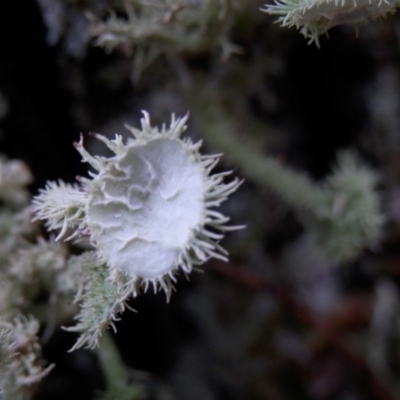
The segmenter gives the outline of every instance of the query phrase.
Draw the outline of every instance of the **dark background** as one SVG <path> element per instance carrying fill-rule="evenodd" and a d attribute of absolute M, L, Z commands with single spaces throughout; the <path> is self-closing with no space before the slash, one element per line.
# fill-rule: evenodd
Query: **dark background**
<path fill-rule="evenodd" d="M 303 227 L 291 210 L 272 194 L 262 190 L 248 180 L 227 207 L 234 220 L 246 224 L 249 228 L 228 238 L 226 246 L 232 254 L 231 264 L 209 262 L 203 274 L 193 274 L 189 282 L 182 277 L 169 305 L 162 294 L 147 294 L 131 301 L 138 313 L 125 312 L 115 337 L 126 365 L 134 370 L 133 377 L 143 383 L 150 399 L 313 399 L 395 399 L 399 394 L 400 351 L 399 308 L 399 215 L 400 142 L 399 15 L 361 27 L 358 39 L 352 26 L 335 28 L 321 40 L 321 50 L 307 43 L 294 29 L 286 30 L 273 24 L 273 19 L 257 10 L 262 4 L 252 1 L 243 15 L 238 15 L 230 31 L 231 40 L 244 48 L 244 53 L 220 65 L 214 48 L 199 54 L 182 54 L 181 59 L 194 74 L 200 72 L 211 80 L 229 75 L 231 69 L 239 68 L 246 78 L 236 80 L 233 89 L 247 118 L 273 128 L 261 140 L 266 152 L 282 157 L 292 167 L 304 171 L 318 181 L 327 175 L 339 149 L 353 148 L 381 174 L 381 190 L 388 223 L 382 246 L 376 253 L 366 252 L 356 262 L 341 266 L 313 259 L 302 242 Z M 130 57 L 119 51 L 108 54 L 88 42 L 72 53 L 69 29 L 80 10 L 79 2 L 72 3 L 68 21 L 59 41 L 50 46 L 40 6 L 33 0 L 19 0 L 0 3 L 0 91 L 8 103 L 8 112 L 0 122 L 0 151 L 8 157 L 23 159 L 36 177 L 31 189 L 33 194 L 49 180 L 61 179 L 72 183 L 77 175 L 86 175 L 86 169 L 72 145 L 82 131 L 113 133 L 122 127 L 124 120 L 138 121 L 143 107 L 161 119 L 165 112 L 185 112 L 186 108 L 177 88 L 179 79 L 163 59 L 144 72 L 139 84 L 132 81 Z M 58 366 L 41 385 L 35 400 L 90 399 L 106 385 L 94 352 L 83 350 L 67 354 L 76 337 L 59 329 L 44 349 L 44 357 Z M 202 136 L 193 126 L 192 135 Z"/>

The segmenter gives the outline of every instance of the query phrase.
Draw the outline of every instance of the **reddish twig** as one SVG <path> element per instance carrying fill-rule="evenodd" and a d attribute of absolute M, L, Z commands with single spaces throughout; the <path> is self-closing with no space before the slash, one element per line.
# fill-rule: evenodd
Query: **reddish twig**
<path fill-rule="evenodd" d="M 375 399 L 384 400 L 395 400 L 394 396 L 381 380 L 370 367 L 362 356 L 353 350 L 352 346 L 341 336 L 342 331 L 327 319 L 317 317 L 307 305 L 299 303 L 293 296 L 289 288 L 276 285 L 255 273 L 234 265 L 217 261 L 213 261 L 209 263 L 213 271 L 243 286 L 256 291 L 264 291 L 273 295 L 280 305 L 290 310 L 302 324 L 306 326 L 315 333 L 322 343 L 330 347 L 340 354 L 349 364 L 356 366 L 367 374 L 369 388 Z"/>

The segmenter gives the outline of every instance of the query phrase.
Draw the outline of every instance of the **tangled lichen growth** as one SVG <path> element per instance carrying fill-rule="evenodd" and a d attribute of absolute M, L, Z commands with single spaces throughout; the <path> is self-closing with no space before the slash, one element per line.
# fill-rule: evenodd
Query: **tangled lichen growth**
<path fill-rule="evenodd" d="M 28 318 L 18 315 L 9 322 L 0 321 L 0 398 L 7 400 L 29 400 L 35 385 L 48 374 L 54 367 L 54 363 L 43 369 L 41 357 L 41 347 L 38 341 L 39 322 L 32 317 Z"/>

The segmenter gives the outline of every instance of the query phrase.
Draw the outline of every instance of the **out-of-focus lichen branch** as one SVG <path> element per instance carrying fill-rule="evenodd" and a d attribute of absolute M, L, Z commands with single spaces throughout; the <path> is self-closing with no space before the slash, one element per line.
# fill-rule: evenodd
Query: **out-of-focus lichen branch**
<path fill-rule="evenodd" d="M 193 53 L 198 53 L 220 47 L 221 51 L 221 60 L 226 60 L 231 53 L 236 53 L 240 51 L 238 47 L 229 43 L 228 33 L 232 20 L 233 10 L 239 6 L 232 0 L 208 0 L 199 2 L 187 1 L 171 4 L 167 2 L 158 0 L 150 3 L 140 0 L 126 0 L 121 10 L 126 14 L 126 19 L 116 15 L 116 10 L 111 11 L 109 17 L 104 21 L 90 13 L 86 14 L 91 21 L 90 33 L 96 45 L 110 51 L 120 47 L 133 56 L 136 77 L 152 62 L 162 54 L 178 53 L 182 52 Z"/>
<path fill-rule="evenodd" d="M 272 191 L 298 212 L 299 217 L 308 228 L 308 232 L 313 238 L 318 252 L 334 262 L 343 262 L 355 259 L 365 247 L 374 248 L 379 242 L 385 219 L 381 211 L 380 199 L 376 189 L 378 178 L 375 172 L 366 165 L 353 153 L 349 151 L 339 154 L 337 164 L 329 177 L 322 183 L 313 182 L 307 175 L 290 168 L 263 153 L 246 139 L 247 132 L 239 136 L 234 116 L 223 108 L 223 100 L 218 96 L 221 91 L 206 84 L 192 81 L 186 90 L 186 99 L 193 113 L 195 120 L 207 143 L 217 150 L 225 153 L 226 159 L 240 168 L 242 173 L 262 187 Z"/>

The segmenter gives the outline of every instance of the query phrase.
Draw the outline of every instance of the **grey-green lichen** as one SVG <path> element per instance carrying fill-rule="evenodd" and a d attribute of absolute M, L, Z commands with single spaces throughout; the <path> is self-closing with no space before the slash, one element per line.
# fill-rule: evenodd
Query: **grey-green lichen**
<path fill-rule="evenodd" d="M 309 44 L 315 42 L 319 47 L 319 37 L 324 34 L 333 27 L 343 24 L 354 24 L 358 25 L 362 23 L 380 18 L 388 14 L 393 13 L 400 4 L 400 0 L 275 0 L 273 4 L 268 4 L 260 10 L 272 15 L 278 16 L 277 23 L 284 27 L 296 27 L 307 40 Z"/>
<path fill-rule="evenodd" d="M 355 153 L 347 151 L 339 153 L 337 163 L 332 173 L 327 179 L 324 185 L 324 190 L 326 194 L 326 204 L 321 206 L 316 212 L 316 219 L 310 223 L 310 233 L 314 237 L 317 248 L 324 256 L 333 261 L 347 261 L 354 260 L 366 246 L 373 250 L 378 245 L 381 238 L 385 219 L 383 214 L 380 196 L 377 190 L 378 176 L 372 169 L 363 163 Z"/>

